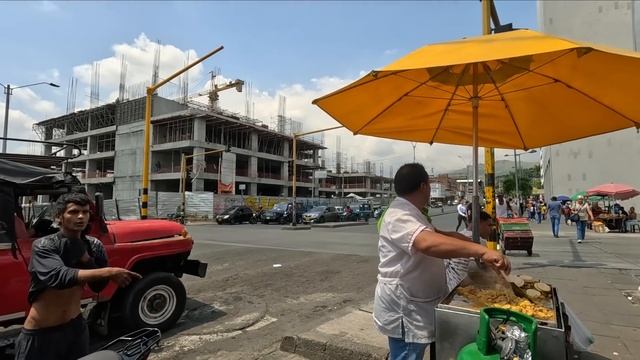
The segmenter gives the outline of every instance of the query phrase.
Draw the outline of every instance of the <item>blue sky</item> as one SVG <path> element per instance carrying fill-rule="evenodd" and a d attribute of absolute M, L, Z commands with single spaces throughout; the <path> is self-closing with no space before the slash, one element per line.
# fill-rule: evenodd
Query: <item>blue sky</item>
<path fill-rule="evenodd" d="M 291 116 L 308 114 L 307 110 L 295 108 L 305 102 L 294 97 L 315 95 L 326 89 L 318 84 L 318 79 L 334 79 L 336 84 L 355 79 L 362 72 L 379 67 L 416 48 L 425 44 L 481 34 L 481 10 L 479 1 L 437 2 L 334 2 L 326 1 L 304 2 L 246 2 L 3 2 L 0 6 L 0 31 L 5 35 L 1 44 L 2 53 L 11 55 L 0 57 L 0 83 L 22 84 L 45 80 L 57 81 L 63 88 L 34 87 L 31 98 L 14 96 L 11 108 L 22 113 L 24 121 L 42 120 L 44 116 L 59 115 L 66 107 L 67 85 L 72 74 L 78 77 L 82 70 L 77 67 L 114 56 L 114 44 L 125 44 L 130 51 L 135 48 L 134 42 L 144 33 L 148 39 L 186 51 L 191 49 L 200 55 L 222 44 L 225 50 L 207 61 L 194 77 L 194 85 L 202 85 L 207 72 L 214 67 L 220 68 L 224 77 L 249 80 L 266 98 L 265 102 L 258 101 L 256 106 L 269 107 L 269 111 L 255 110 L 259 115 L 273 112 L 273 105 L 265 103 L 276 99 L 275 93 L 286 93 Z M 537 29 L 536 1 L 496 1 L 502 22 L 512 22 L 516 27 Z M 399 151 L 389 153 L 375 152 L 370 159 L 406 156 L 406 149 Z M 102 65 L 101 82 L 109 83 L 109 65 Z M 34 106 L 29 100 L 37 100 L 46 105 Z M 307 129 L 323 122 L 309 120 L 311 124 Z M 150 69 L 139 76 L 149 78 Z M 87 100 L 78 95 L 78 104 Z M 464 150 L 465 158 L 471 152 Z"/>

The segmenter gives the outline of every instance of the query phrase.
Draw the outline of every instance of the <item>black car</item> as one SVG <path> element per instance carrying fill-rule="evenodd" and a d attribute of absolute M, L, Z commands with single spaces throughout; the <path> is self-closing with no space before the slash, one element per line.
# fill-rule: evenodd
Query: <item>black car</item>
<path fill-rule="evenodd" d="M 252 209 L 246 206 L 234 206 L 227 209 L 220 214 L 216 216 L 216 222 L 219 224 L 239 224 L 245 222 L 249 222 L 253 216 L 253 212 Z"/>
<path fill-rule="evenodd" d="M 268 224 L 272 222 L 283 224 L 291 222 L 291 214 L 286 212 L 288 208 L 292 203 L 283 202 L 275 204 L 271 210 L 265 211 L 263 215 L 261 220 L 263 224 Z M 296 216 L 296 222 L 299 223 L 302 221 L 302 215 L 304 212 L 304 208 L 302 203 L 297 203 Z"/>

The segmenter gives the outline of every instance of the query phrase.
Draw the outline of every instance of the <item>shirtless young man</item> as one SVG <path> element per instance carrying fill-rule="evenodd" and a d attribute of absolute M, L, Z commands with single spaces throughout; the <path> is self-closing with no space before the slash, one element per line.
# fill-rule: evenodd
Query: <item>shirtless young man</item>
<path fill-rule="evenodd" d="M 87 355 L 89 350 L 89 334 L 87 324 L 82 316 L 80 304 L 85 283 L 96 293 L 104 289 L 110 280 L 124 287 L 134 280 L 139 279 L 140 275 L 121 268 L 107 267 L 107 257 L 102 243 L 97 239 L 82 234 L 88 224 L 90 212 L 90 200 L 86 194 L 75 192 L 61 195 L 55 205 L 56 217 L 60 225 L 60 232 L 34 241 L 29 269 L 31 280 L 28 296 L 31 307 L 21 332 L 16 342 L 16 360 L 43 359 L 60 360 L 75 359 Z"/>

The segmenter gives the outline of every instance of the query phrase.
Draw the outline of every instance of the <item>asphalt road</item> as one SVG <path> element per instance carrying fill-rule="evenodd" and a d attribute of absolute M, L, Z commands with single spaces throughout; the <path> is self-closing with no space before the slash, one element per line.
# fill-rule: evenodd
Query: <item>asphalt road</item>
<path fill-rule="evenodd" d="M 192 258 L 207 262 L 209 266 L 207 279 L 183 278 L 190 298 L 187 313 L 176 329 L 164 334 L 163 347 L 153 357 L 157 359 L 167 359 L 179 357 L 183 359 L 256 359 L 275 348 L 283 336 L 302 333 L 371 301 L 376 282 L 377 268 L 377 235 L 374 220 L 368 225 L 333 229 L 315 228 L 309 230 L 285 231 L 278 225 L 196 225 L 187 227 L 195 240 Z M 435 226 L 455 227 L 455 215 L 434 216 Z"/>

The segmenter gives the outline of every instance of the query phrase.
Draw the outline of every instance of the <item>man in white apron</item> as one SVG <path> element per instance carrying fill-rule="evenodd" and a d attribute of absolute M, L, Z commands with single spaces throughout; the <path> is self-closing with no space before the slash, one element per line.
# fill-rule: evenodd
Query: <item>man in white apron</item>
<path fill-rule="evenodd" d="M 435 307 L 448 293 L 445 268 L 443 258 L 480 258 L 487 264 L 495 268 L 510 273 L 510 261 L 500 253 L 469 241 L 464 235 L 453 232 L 447 232 L 436 229 L 419 210 L 429 203 L 430 189 L 428 174 L 421 164 L 404 164 L 397 172 L 394 179 L 395 190 L 398 196 L 390 205 L 385 213 L 380 227 L 379 244 L 379 269 L 378 282 L 375 293 L 373 318 L 376 326 L 381 333 L 389 338 L 390 360 L 407 360 L 422 359 L 427 346 L 435 341 L 434 316 Z"/>

